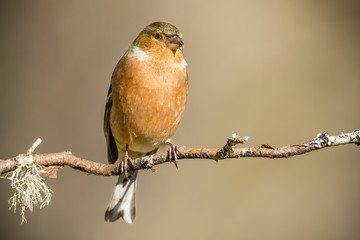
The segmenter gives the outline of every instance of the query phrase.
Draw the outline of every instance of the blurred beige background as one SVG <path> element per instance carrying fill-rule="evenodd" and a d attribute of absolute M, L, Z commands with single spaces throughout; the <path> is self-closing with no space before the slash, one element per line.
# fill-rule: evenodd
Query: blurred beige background
<path fill-rule="evenodd" d="M 104 105 L 112 71 L 116 63 L 136 36 L 146 25 L 159 20 L 167 21 L 180 28 L 185 38 L 185 55 L 189 66 L 190 92 L 185 113 L 174 140 L 177 144 L 192 147 L 220 147 L 232 133 L 252 136 L 246 147 L 266 143 L 276 146 L 301 143 L 315 137 L 317 133 L 326 131 L 333 135 L 359 129 L 360 77 L 360 5 L 358 1 L 108 1 L 1 1 L 0 6 L 0 76 L 0 159 L 6 159 L 26 151 L 38 136 L 44 140 L 36 152 L 43 153 L 70 150 L 76 155 L 95 161 L 106 162 L 105 142 L 102 130 Z M 111 224 L 104 222 L 104 213 L 116 181 L 115 177 L 90 176 L 69 168 L 60 171 L 57 179 L 45 180 L 54 192 L 51 204 L 43 209 L 35 208 L 33 214 L 27 213 L 28 224 L 20 225 L 20 216 L 8 210 L 7 200 L 11 195 L 8 180 L 0 180 L 1 239 L 253 239 L 360 239 L 360 149 L 353 144 L 319 151 L 288 159 L 233 159 L 217 163 L 207 160 L 182 160 L 177 171 L 173 165 L 167 164 L 156 167 L 156 173 L 142 171 L 139 177 L 137 196 L 137 219 L 132 226 L 120 221 Z"/>

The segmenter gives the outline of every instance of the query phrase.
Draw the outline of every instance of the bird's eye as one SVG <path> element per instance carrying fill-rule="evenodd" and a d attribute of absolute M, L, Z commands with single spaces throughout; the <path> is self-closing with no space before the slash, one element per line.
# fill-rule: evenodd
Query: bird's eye
<path fill-rule="evenodd" d="M 159 33 L 155 33 L 154 36 L 155 39 L 158 40 L 162 37 L 161 36 Z"/>

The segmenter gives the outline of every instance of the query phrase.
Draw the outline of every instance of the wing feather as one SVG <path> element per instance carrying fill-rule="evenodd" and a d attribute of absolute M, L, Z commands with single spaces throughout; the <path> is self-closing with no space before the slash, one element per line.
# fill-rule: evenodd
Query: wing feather
<path fill-rule="evenodd" d="M 111 131 L 110 122 L 110 115 L 113 101 L 112 98 L 112 89 L 111 84 L 110 86 L 107 97 L 105 109 L 104 118 L 104 132 L 106 140 L 107 146 L 107 150 L 108 162 L 112 164 L 116 162 L 118 158 L 118 152 L 115 140 L 113 135 Z"/>

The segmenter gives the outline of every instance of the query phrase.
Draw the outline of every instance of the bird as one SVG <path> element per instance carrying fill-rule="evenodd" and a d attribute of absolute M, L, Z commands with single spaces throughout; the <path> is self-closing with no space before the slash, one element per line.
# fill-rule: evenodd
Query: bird
<path fill-rule="evenodd" d="M 117 64 L 113 72 L 106 102 L 104 117 L 104 133 L 106 141 L 108 162 L 112 164 L 119 160 L 120 174 L 111 200 L 105 213 L 105 221 L 112 222 L 122 217 L 127 223 L 133 223 L 135 216 L 135 193 L 137 181 L 137 171 L 128 172 L 128 167 L 133 159 L 156 153 L 160 147 L 169 145 L 168 158 L 177 166 L 177 146 L 171 142 L 171 138 L 175 132 L 183 114 L 188 93 L 188 82 L 187 63 L 184 58 L 183 51 L 184 44 L 183 36 L 177 27 L 165 22 L 154 22 L 143 29 L 135 39 Z"/>

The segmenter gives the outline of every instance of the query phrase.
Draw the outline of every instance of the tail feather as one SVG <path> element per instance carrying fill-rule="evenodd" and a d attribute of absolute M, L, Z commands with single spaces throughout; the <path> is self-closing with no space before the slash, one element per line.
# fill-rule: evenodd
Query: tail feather
<path fill-rule="evenodd" d="M 136 187 L 137 171 L 134 171 L 126 178 L 120 175 L 117 182 L 111 202 L 110 202 L 105 214 L 105 220 L 109 222 L 113 222 L 121 217 L 128 223 L 133 223 L 135 216 L 135 193 Z"/>

